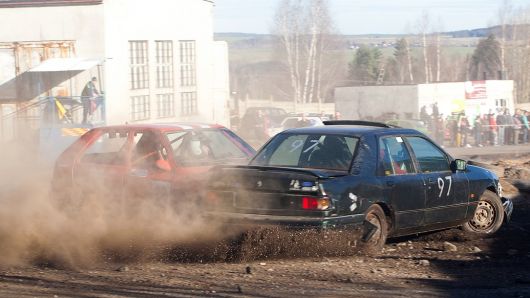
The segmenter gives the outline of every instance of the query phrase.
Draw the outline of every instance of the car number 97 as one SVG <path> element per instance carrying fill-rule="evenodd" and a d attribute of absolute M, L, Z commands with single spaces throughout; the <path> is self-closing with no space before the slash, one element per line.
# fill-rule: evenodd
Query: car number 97
<path fill-rule="evenodd" d="M 442 177 L 438 177 L 438 181 L 437 179 L 439 190 L 439 198 L 441 198 L 444 192 L 445 184 L 446 179 L 449 183 L 447 189 L 446 196 L 449 196 L 450 194 L 452 183 L 452 178 L 451 176 L 447 176 L 443 178 Z"/>

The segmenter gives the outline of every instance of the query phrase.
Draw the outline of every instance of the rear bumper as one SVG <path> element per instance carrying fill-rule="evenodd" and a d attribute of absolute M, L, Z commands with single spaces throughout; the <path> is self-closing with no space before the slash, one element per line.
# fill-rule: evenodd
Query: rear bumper
<path fill-rule="evenodd" d="M 353 227 L 362 225 L 364 221 L 364 214 L 360 214 L 340 216 L 320 217 L 294 216 L 271 215 L 236 213 L 222 212 L 213 212 L 208 214 L 211 219 L 230 225 L 241 225 L 264 226 L 272 225 L 299 228 L 324 228 L 349 227 Z"/>
<path fill-rule="evenodd" d="M 509 199 L 502 197 L 501 200 L 502 200 L 505 214 L 505 221 L 508 222 L 510 221 L 513 210 L 513 202 Z"/>

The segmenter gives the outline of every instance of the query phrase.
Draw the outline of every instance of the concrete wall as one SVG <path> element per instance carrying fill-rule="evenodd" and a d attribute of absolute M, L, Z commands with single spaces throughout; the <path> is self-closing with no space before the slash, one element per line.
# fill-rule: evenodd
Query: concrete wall
<path fill-rule="evenodd" d="M 530 103 L 520 103 L 522 104 L 517 104 L 516 107 L 523 110 L 528 111 L 530 111 Z"/>
<path fill-rule="evenodd" d="M 497 113 L 501 107 L 501 102 L 505 103 L 507 108 L 512 112 L 514 108 L 513 97 L 514 83 L 509 80 L 487 80 L 485 84 L 486 89 L 484 98 L 474 99 L 466 99 L 466 88 L 472 82 L 435 83 L 427 84 L 390 86 L 377 86 L 343 87 L 335 89 L 336 108 L 345 119 L 366 119 L 366 117 L 377 117 L 384 113 L 394 112 L 399 114 L 401 118 L 405 118 L 406 113 L 411 113 L 413 118 L 418 118 L 420 110 L 425 105 L 428 113 L 432 113 L 432 104 L 437 103 L 439 112 L 445 116 L 449 115 L 453 112 L 464 109 L 469 117 L 492 112 Z"/>
<path fill-rule="evenodd" d="M 245 113 L 246 109 L 250 107 L 275 107 L 284 109 L 287 113 L 319 113 L 323 112 L 326 114 L 335 114 L 335 103 L 319 103 L 295 104 L 294 102 L 282 101 L 275 101 L 271 99 L 247 99 L 245 100 L 239 100 L 239 115 L 242 117 Z"/>
<path fill-rule="evenodd" d="M 417 97 L 418 87 L 415 85 L 402 85 L 400 86 L 372 86 L 350 87 L 341 87 L 335 89 L 335 98 L 336 110 L 341 113 L 342 119 L 365 119 L 369 117 L 375 118 L 380 116 L 385 113 L 398 113 L 401 118 L 405 118 L 405 113 L 411 113 L 414 119 L 418 117 L 418 107 Z"/>

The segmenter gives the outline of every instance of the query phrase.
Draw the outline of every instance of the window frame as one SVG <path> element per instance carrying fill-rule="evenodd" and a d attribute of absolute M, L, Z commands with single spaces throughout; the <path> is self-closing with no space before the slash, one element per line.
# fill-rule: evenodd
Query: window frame
<path fill-rule="evenodd" d="M 197 87 L 197 45 L 195 40 L 179 40 L 179 59 L 180 87 Z"/>
<path fill-rule="evenodd" d="M 357 140 L 356 145 L 352 153 L 352 157 L 349 165 L 346 170 L 334 169 L 324 169 L 314 168 L 318 170 L 331 171 L 346 172 L 351 176 L 353 169 L 353 165 L 355 164 L 360 148 L 362 144 L 363 140 L 362 136 L 344 133 L 304 133 L 301 135 L 307 135 L 308 137 L 314 135 L 318 135 L 349 137 Z M 253 155 L 248 164 L 251 165 L 260 166 L 259 164 L 255 164 L 256 160 L 261 153 L 280 136 L 285 136 L 284 140 L 293 135 L 299 135 L 301 134 L 289 133 L 279 133 L 264 144 L 260 150 Z M 267 158 L 266 163 L 269 164 L 272 154 Z M 303 170 L 310 168 L 298 167 L 294 167 Z M 276 166 L 266 165 L 273 167 L 287 167 L 285 166 Z M 276 146 L 275 151 L 282 143 Z"/>
<path fill-rule="evenodd" d="M 181 116 L 190 116 L 197 115 L 199 110 L 198 109 L 198 99 L 197 92 L 195 91 L 182 91 L 184 92 L 180 92 L 180 100 Z M 185 95 L 195 95 L 189 98 L 185 98 Z"/>
<path fill-rule="evenodd" d="M 170 89 L 174 88 L 174 55 L 173 40 L 155 40 L 155 47 L 156 77 L 156 85 L 158 89 Z"/>
<path fill-rule="evenodd" d="M 130 96 L 130 113 L 131 121 L 134 122 L 147 120 L 151 119 L 151 100 L 150 95 L 132 95 L 134 96 Z M 143 98 L 145 101 L 141 106 L 148 107 L 140 113 L 133 108 L 140 105 L 139 104 L 134 102 L 137 99 L 141 99 L 139 98 Z M 134 115 L 139 115 L 139 114 L 143 115 L 142 117 L 138 118 Z"/>
<path fill-rule="evenodd" d="M 90 166 L 105 167 L 110 167 L 125 168 L 129 166 L 130 155 L 131 147 L 131 131 L 127 129 L 123 128 L 111 129 L 100 129 L 96 131 L 84 145 L 75 158 L 77 165 L 84 167 Z M 127 134 L 125 141 L 120 150 L 124 150 L 123 157 L 124 161 L 120 163 L 107 163 L 91 162 L 83 160 L 88 151 L 106 134 L 110 133 L 114 133 L 121 134 L 123 133 Z"/>
<path fill-rule="evenodd" d="M 389 134 L 387 135 L 379 135 L 376 140 L 377 146 L 377 157 L 376 170 L 377 176 L 384 177 L 404 176 L 409 175 L 415 175 L 420 173 L 418 164 L 415 156 L 412 151 L 412 149 L 406 139 L 407 135 L 395 134 Z M 392 138 L 392 137 L 396 138 L 397 137 L 401 137 L 405 146 L 405 147 L 408 152 L 411 159 L 412 165 L 412 172 L 403 174 L 396 174 L 394 173 L 390 175 L 385 175 L 385 173 L 380 171 L 380 165 L 382 161 L 380 154 L 381 149 L 382 149 L 380 145 L 380 141 L 385 138 Z"/>
<path fill-rule="evenodd" d="M 410 150 L 411 156 L 413 157 L 415 166 L 418 174 L 424 174 L 441 173 L 452 172 L 451 167 L 451 163 L 452 163 L 454 159 L 437 144 L 428 138 L 424 136 L 420 135 L 413 134 L 409 135 L 404 135 L 404 140 L 407 144 Z M 426 141 L 432 145 L 444 156 L 448 163 L 448 170 L 431 172 L 424 172 L 421 170 L 421 166 L 417 157 L 408 139 L 412 137 L 413 138 L 420 138 Z"/>
<path fill-rule="evenodd" d="M 175 109 L 175 98 L 174 93 L 163 93 L 159 94 L 156 94 L 157 106 L 157 118 L 161 119 L 162 118 L 170 118 L 175 117 L 176 114 Z"/>
<path fill-rule="evenodd" d="M 150 84 L 149 51 L 149 41 L 145 40 L 128 40 L 129 48 L 129 62 L 130 90 L 145 90 L 150 88 Z M 140 58 L 142 63 L 138 63 Z M 141 77 L 141 80 L 138 78 Z"/>

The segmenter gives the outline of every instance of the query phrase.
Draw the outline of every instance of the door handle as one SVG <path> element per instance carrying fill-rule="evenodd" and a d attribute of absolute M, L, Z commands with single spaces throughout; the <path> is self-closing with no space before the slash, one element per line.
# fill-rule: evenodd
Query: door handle
<path fill-rule="evenodd" d="M 390 187 L 393 187 L 395 185 L 394 181 L 386 181 L 386 185 Z"/>
<path fill-rule="evenodd" d="M 429 178 L 428 181 L 429 184 L 433 184 L 436 182 L 432 179 L 434 178 Z"/>

